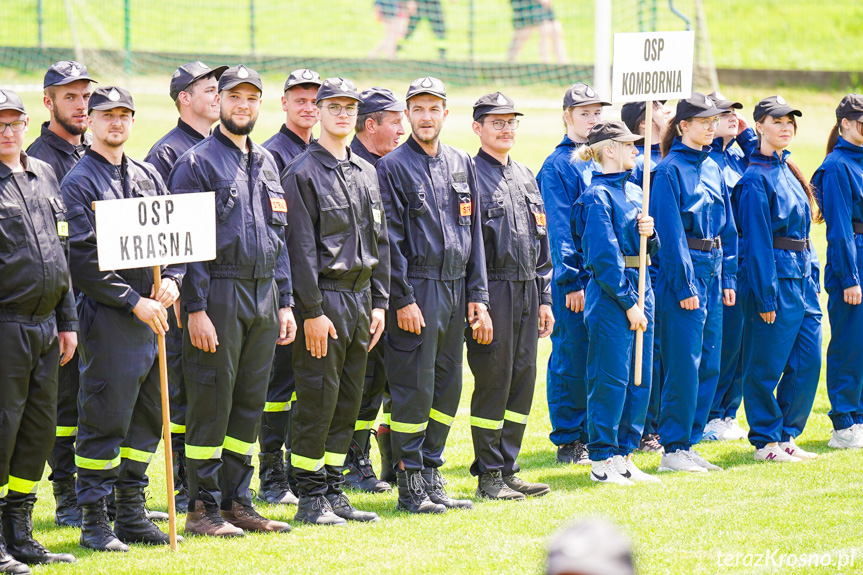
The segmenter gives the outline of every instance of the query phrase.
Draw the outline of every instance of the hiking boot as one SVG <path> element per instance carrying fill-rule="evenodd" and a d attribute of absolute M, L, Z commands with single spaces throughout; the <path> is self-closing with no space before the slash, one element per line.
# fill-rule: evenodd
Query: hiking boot
<path fill-rule="evenodd" d="M 437 468 L 425 468 L 421 473 L 426 485 L 426 491 L 430 500 L 434 503 L 442 505 L 448 508 L 461 509 L 473 509 L 473 502 L 466 499 L 451 499 L 444 489 L 445 482 L 440 472 Z"/>
<path fill-rule="evenodd" d="M 82 510 L 82 525 L 79 546 L 99 551 L 129 552 L 129 547 L 118 539 L 111 527 L 107 510 L 107 499 L 103 497 L 95 503 L 81 506 Z"/>
<path fill-rule="evenodd" d="M 392 456 L 391 431 L 389 426 L 381 424 L 376 432 L 373 430 L 378 445 L 381 462 L 381 471 L 380 480 L 391 484 L 397 480 L 397 475 L 393 468 Z"/>
<path fill-rule="evenodd" d="M 347 472 L 344 477 L 347 484 L 350 488 L 372 493 L 384 493 L 392 490 L 391 485 L 387 482 L 378 479 L 373 468 L 369 458 L 368 445 L 365 449 L 354 439 L 352 439 L 349 448 L 346 461 L 346 468 Z"/>
<path fill-rule="evenodd" d="M 221 517 L 231 524 L 246 531 L 267 532 L 280 532 L 285 533 L 290 532 L 291 528 L 289 524 L 279 521 L 269 519 L 262 516 L 250 505 L 246 505 L 236 501 L 232 501 L 232 507 L 230 511 L 220 510 Z"/>
<path fill-rule="evenodd" d="M 521 493 L 512 489 L 504 483 L 500 470 L 488 472 L 480 474 L 478 478 L 478 486 L 476 492 L 477 498 L 486 498 L 494 500 L 524 500 L 525 496 Z"/>
<path fill-rule="evenodd" d="M 639 446 L 637 450 L 646 453 L 664 453 L 664 448 L 660 442 L 660 436 L 654 432 L 650 434 L 645 434 L 642 438 Z"/>
<path fill-rule="evenodd" d="M 61 527 L 81 527 L 82 523 L 82 512 L 77 503 L 76 482 L 75 475 L 60 479 L 56 479 L 52 483 L 56 505 L 55 514 L 55 523 Z"/>
<path fill-rule="evenodd" d="M 302 496 L 299 498 L 298 509 L 293 520 L 300 522 L 318 525 L 325 525 L 344 526 L 348 523 L 345 519 L 335 514 L 329 500 L 323 495 L 315 496 Z"/>
<path fill-rule="evenodd" d="M 432 502 L 426 492 L 426 488 L 424 478 L 419 470 L 398 471 L 397 476 L 398 496 L 397 509 L 404 510 L 413 513 L 443 513 L 447 511 L 446 507 Z"/>
<path fill-rule="evenodd" d="M 0 573 L 16 575 L 30 575 L 31 571 L 28 566 L 18 561 L 11 555 L 7 552 L 4 538 L 3 537 L 2 530 L 0 530 Z"/>
<path fill-rule="evenodd" d="M 115 535 L 124 543 L 141 543 L 151 545 L 167 545 L 171 542 L 169 535 L 163 532 L 147 517 L 145 509 L 145 495 L 142 487 L 134 487 L 130 488 L 115 488 L 117 512 L 114 528 Z M 182 540 L 178 536 L 178 541 Z"/>
<path fill-rule="evenodd" d="M 17 560 L 29 564 L 73 563 L 77 560 L 73 555 L 65 553 L 52 553 L 33 538 L 32 529 L 32 514 L 36 496 L 31 495 L 22 501 L 7 501 L 2 514 L 2 532 L 6 542 L 6 551 L 1 555 L 12 555 Z"/>
<path fill-rule="evenodd" d="M 241 529 L 226 521 L 220 514 L 218 506 L 213 502 L 206 504 L 202 500 L 197 500 L 192 511 L 187 511 L 185 526 L 184 530 L 185 534 L 224 537 L 243 537 L 246 533 Z"/>
<path fill-rule="evenodd" d="M 291 489 L 285 470 L 285 462 L 281 450 L 277 453 L 259 453 L 259 466 L 260 487 L 256 497 L 265 503 L 288 505 L 294 505 L 298 504 L 298 499 Z"/>
<path fill-rule="evenodd" d="M 557 450 L 556 459 L 559 463 L 563 463 L 583 465 L 591 465 L 587 447 L 579 440 L 576 441 L 559 446 Z"/>
<path fill-rule="evenodd" d="M 549 485 L 541 483 L 532 483 L 525 481 L 514 474 L 510 475 L 503 475 L 502 479 L 507 486 L 511 489 L 527 496 L 543 496 L 551 492 Z"/>
<path fill-rule="evenodd" d="M 185 454 L 183 450 L 172 450 L 172 462 L 174 482 L 174 489 L 175 509 L 177 513 L 186 513 L 188 508 L 189 501 L 188 488 L 185 465 Z"/>
<path fill-rule="evenodd" d="M 362 522 L 378 522 L 379 518 L 377 514 L 373 512 L 360 511 L 353 507 L 348 498 L 344 493 L 329 493 L 326 498 L 329 502 L 334 513 L 338 516 L 346 520 Z"/>

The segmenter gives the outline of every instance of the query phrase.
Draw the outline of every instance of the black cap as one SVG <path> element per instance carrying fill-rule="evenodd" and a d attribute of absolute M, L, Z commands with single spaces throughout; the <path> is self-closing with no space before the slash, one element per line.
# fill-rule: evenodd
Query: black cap
<path fill-rule="evenodd" d="M 321 85 L 318 90 L 316 98 L 317 102 L 330 98 L 345 97 L 354 99 L 360 102 L 360 96 L 356 87 L 351 80 L 339 77 L 332 77 L 325 80 Z"/>
<path fill-rule="evenodd" d="M 674 121 L 678 122 L 684 120 L 691 118 L 700 118 L 717 116 L 725 111 L 716 106 L 711 98 L 702 93 L 696 92 L 692 92 L 690 98 L 678 100 Z"/>
<path fill-rule="evenodd" d="M 756 122 L 761 121 L 764 117 L 768 115 L 775 118 L 779 118 L 787 115 L 802 116 L 802 112 L 791 107 L 781 95 L 776 95 L 761 100 L 754 108 L 754 118 Z"/>
<path fill-rule="evenodd" d="M 742 103 L 728 100 L 723 94 L 718 91 L 713 91 L 709 96 L 716 106 L 722 110 L 727 111 L 734 109 L 742 109 L 743 107 Z"/>
<path fill-rule="evenodd" d="M 620 121 L 602 121 L 593 126 L 590 131 L 588 137 L 588 144 L 590 145 L 609 140 L 620 142 L 635 142 L 643 139 L 643 137 L 632 133 L 624 123 Z"/>
<path fill-rule="evenodd" d="M 428 76 L 427 77 L 419 78 L 410 84 L 406 96 L 406 100 L 421 94 L 429 94 L 440 98 L 446 100 L 446 90 L 443 82 L 437 78 Z"/>
<path fill-rule="evenodd" d="M 847 95 L 841 100 L 839 105 L 836 110 L 837 121 L 846 118 L 852 120 L 863 121 L 863 95 L 852 93 Z"/>
<path fill-rule="evenodd" d="M 558 534 L 549 545 L 546 569 L 546 575 L 559 575 L 567 573 L 576 573 L 586 575 L 635 575 L 635 570 L 631 544 L 627 537 L 620 532 L 618 528 L 604 520 L 592 519 L 568 528 Z"/>
<path fill-rule="evenodd" d="M 601 100 L 594 88 L 584 83 L 575 83 L 566 92 L 563 101 L 563 109 L 565 110 L 574 106 L 581 106 L 593 104 L 599 104 L 602 106 L 610 106 L 611 103 Z"/>
<path fill-rule="evenodd" d="M 258 72 L 241 64 L 235 67 L 229 68 L 223 72 L 219 80 L 219 92 L 233 88 L 242 83 L 247 83 L 255 87 L 261 92 L 263 92 L 262 80 Z"/>
<path fill-rule="evenodd" d="M 399 101 L 391 90 L 379 87 L 373 87 L 365 90 L 359 94 L 360 99 L 359 106 L 359 114 L 363 115 L 381 111 L 403 112 L 407 109 L 405 102 Z"/>
<path fill-rule="evenodd" d="M 638 102 L 629 102 L 624 104 L 621 109 L 621 118 L 633 134 L 637 134 L 641 123 L 645 118 L 646 103 L 643 100 Z M 668 100 L 657 100 L 653 102 L 664 105 Z"/>
<path fill-rule="evenodd" d="M 199 61 L 196 61 L 180 66 L 173 74 L 170 84 L 170 95 L 173 100 L 176 100 L 180 92 L 184 91 L 195 81 L 211 74 L 218 80 L 228 68 L 228 66 L 219 66 L 213 69 Z"/>
<path fill-rule="evenodd" d="M 74 61 L 58 61 L 49 68 L 44 77 L 43 88 L 51 86 L 59 86 L 80 80 L 87 80 L 91 82 L 96 82 L 88 74 L 86 66 Z"/>
<path fill-rule="evenodd" d="M 105 86 L 96 89 L 92 94 L 89 100 L 88 113 L 94 110 L 101 110 L 99 111 L 109 110 L 121 107 L 129 109 L 134 113 L 135 111 L 133 100 L 131 94 L 123 88 L 112 86 Z"/>
<path fill-rule="evenodd" d="M 319 86 L 323 83 L 318 73 L 309 69 L 297 69 L 290 73 L 285 83 L 284 88 L 285 92 L 294 87 L 300 85 L 310 84 Z"/>
<path fill-rule="evenodd" d="M 494 93 L 487 94 L 478 99 L 473 107 L 473 118 L 475 121 L 487 114 L 514 114 L 519 116 L 524 114 L 515 110 L 514 101 L 509 98 L 499 91 Z"/>
<path fill-rule="evenodd" d="M 14 110 L 22 113 L 26 113 L 23 103 L 17 93 L 8 89 L 0 89 L 0 111 L 7 110 Z"/>

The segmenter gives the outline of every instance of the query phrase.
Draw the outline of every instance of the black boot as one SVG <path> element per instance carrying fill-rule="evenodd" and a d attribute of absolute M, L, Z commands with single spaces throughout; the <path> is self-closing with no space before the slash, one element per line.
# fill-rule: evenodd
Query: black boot
<path fill-rule="evenodd" d="M 81 506 L 83 516 L 80 540 L 80 546 L 100 551 L 113 551 L 126 552 L 130 549 L 117 538 L 111 527 L 108 516 L 106 498 L 102 498 L 96 503 Z"/>
<path fill-rule="evenodd" d="M 281 451 L 274 453 L 259 452 L 259 470 L 260 486 L 256 497 L 265 503 L 290 505 L 299 503 L 291 489 L 284 468 L 285 463 Z"/>
<path fill-rule="evenodd" d="M 175 509 L 177 513 L 186 513 L 188 509 L 189 498 L 188 493 L 188 485 L 186 477 L 185 462 L 185 456 L 184 451 L 175 449 L 172 453 L 172 460 L 174 483 L 174 489 Z"/>
<path fill-rule="evenodd" d="M 444 479 L 437 468 L 426 468 L 421 472 L 426 485 L 426 491 L 431 501 L 449 508 L 466 509 L 472 509 L 473 505 L 472 501 L 465 499 L 453 499 L 446 493 L 444 485 Z"/>
<path fill-rule="evenodd" d="M 80 527 L 82 523 L 82 512 L 77 503 L 76 484 L 75 475 L 60 479 L 53 480 L 53 491 L 56 503 L 55 518 L 55 522 L 58 526 L 65 527 Z"/>
<path fill-rule="evenodd" d="M 442 513 L 446 512 L 446 507 L 432 502 L 426 492 L 425 482 L 419 470 L 410 470 L 403 472 L 397 472 L 397 478 L 398 494 L 397 509 L 408 511 L 412 513 Z"/>
<path fill-rule="evenodd" d="M 374 434 L 376 438 L 379 450 L 381 461 L 381 472 L 380 479 L 391 484 L 395 482 L 397 478 L 395 471 L 393 470 L 392 453 L 391 434 L 390 427 L 385 425 L 381 424 L 378 429 Z"/>
<path fill-rule="evenodd" d="M 2 516 L 2 530 L 7 545 L 6 550 L 19 561 L 30 564 L 67 563 L 73 563 L 77 560 L 72 555 L 63 553 L 59 554 L 51 553 L 32 537 L 32 511 L 36 499 L 35 495 L 31 495 L 22 501 L 7 501 Z"/>
<path fill-rule="evenodd" d="M 7 552 L 5 541 L 2 534 L 2 530 L 0 530 L 0 573 L 18 575 L 30 575 L 31 571 L 28 566 L 18 561 Z"/>
<path fill-rule="evenodd" d="M 389 483 L 378 479 L 372 466 L 369 457 L 370 435 L 366 429 L 364 446 L 357 441 L 357 433 L 352 439 L 349 448 L 346 461 L 347 474 L 343 477 L 350 488 L 373 493 L 383 493 L 391 491 L 392 487 Z"/>
<path fill-rule="evenodd" d="M 478 478 L 478 485 L 475 496 L 496 500 L 524 500 L 525 496 L 521 493 L 510 488 L 503 480 L 501 472 L 499 470 L 486 473 L 481 473 Z"/>
<path fill-rule="evenodd" d="M 331 493 L 326 496 L 335 514 L 340 517 L 347 520 L 362 522 L 375 522 L 379 521 L 378 515 L 373 512 L 367 512 L 358 510 L 352 505 L 347 497 L 344 493 Z"/>
<path fill-rule="evenodd" d="M 130 488 L 115 488 L 117 511 L 117 516 L 115 521 L 114 532 L 123 543 L 141 543 L 153 545 L 166 545 L 170 543 L 169 535 L 162 532 L 146 515 L 144 490 L 140 486 Z M 178 536 L 178 541 L 182 539 Z"/>
<path fill-rule="evenodd" d="M 293 520 L 300 522 L 319 525 L 326 525 L 345 526 L 347 523 L 345 519 L 335 514 L 327 498 L 321 494 L 317 496 L 302 496 L 299 498 L 298 509 Z"/>

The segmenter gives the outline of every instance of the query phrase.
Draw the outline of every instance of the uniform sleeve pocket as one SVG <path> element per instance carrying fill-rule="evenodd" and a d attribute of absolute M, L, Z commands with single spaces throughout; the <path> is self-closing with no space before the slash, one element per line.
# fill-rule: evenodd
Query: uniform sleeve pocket
<path fill-rule="evenodd" d="M 458 224 L 464 226 L 471 225 L 471 219 L 473 212 L 473 203 L 468 185 L 464 182 L 453 182 L 452 187 L 454 192 L 458 199 Z"/>
<path fill-rule="evenodd" d="M 281 193 L 280 189 L 274 191 L 268 187 L 267 192 L 267 198 L 269 205 L 270 215 L 268 221 L 269 224 L 276 226 L 287 226 L 287 204 L 283 194 Z"/>

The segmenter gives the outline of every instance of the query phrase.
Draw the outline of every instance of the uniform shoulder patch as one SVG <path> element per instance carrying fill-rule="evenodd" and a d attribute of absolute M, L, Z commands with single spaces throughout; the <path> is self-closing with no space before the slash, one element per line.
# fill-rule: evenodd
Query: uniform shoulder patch
<path fill-rule="evenodd" d="M 453 172 L 452 177 L 453 182 L 463 183 L 467 183 L 466 173 L 464 172 Z"/>
<path fill-rule="evenodd" d="M 287 211 L 287 204 L 285 200 L 280 198 L 270 198 L 271 208 L 273 212 L 277 212 L 286 213 Z"/>

